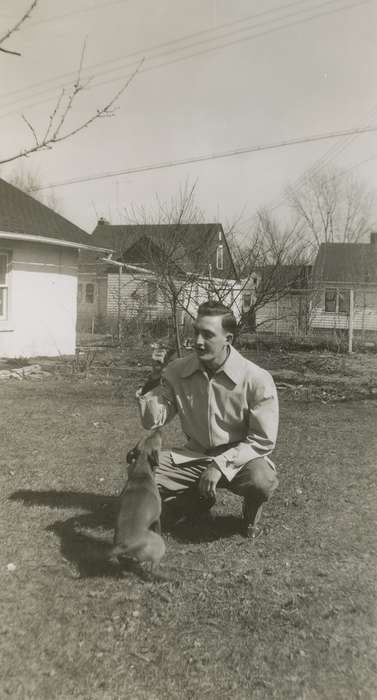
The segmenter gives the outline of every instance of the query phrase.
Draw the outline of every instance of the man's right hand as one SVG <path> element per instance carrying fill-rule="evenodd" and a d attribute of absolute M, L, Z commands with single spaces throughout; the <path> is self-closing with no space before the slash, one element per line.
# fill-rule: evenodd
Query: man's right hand
<path fill-rule="evenodd" d="M 153 350 L 152 357 L 152 369 L 150 374 L 146 382 L 141 390 L 141 396 L 156 387 L 160 382 L 166 359 L 167 355 L 167 349 L 158 345 L 156 345 Z"/>
<path fill-rule="evenodd" d="M 150 377 L 153 378 L 160 378 L 165 364 L 167 353 L 167 349 L 158 345 L 154 347 L 152 355 L 152 371 Z"/>

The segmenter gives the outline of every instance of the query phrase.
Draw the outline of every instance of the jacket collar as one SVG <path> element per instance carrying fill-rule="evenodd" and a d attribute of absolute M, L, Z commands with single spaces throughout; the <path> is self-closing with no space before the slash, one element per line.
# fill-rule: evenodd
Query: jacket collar
<path fill-rule="evenodd" d="M 215 374 L 223 372 L 229 377 L 234 384 L 240 383 L 243 375 L 243 367 L 244 359 L 242 355 L 231 346 L 229 355 L 225 362 L 222 366 Z M 182 377 L 186 378 L 198 371 L 203 371 L 203 367 L 200 362 L 194 350 L 191 355 L 189 355 L 180 373 Z"/>

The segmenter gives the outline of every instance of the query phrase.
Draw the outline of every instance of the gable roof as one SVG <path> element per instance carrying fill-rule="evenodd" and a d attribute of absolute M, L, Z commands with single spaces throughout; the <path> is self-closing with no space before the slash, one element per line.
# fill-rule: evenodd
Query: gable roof
<path fill-rule="evenodd" d="M 314 279 L 319 281 L 360 284 L 367 283 L 377 283 L 377 244 L 355 243 L 321 243 L 314 266 Z"/>
<path fill-rule="evenodd" d="M 208 260 L 203 251 L 213 253 L 217 245 L 219 231 L 222 235 L 222 241 L 226 246 L 230 263 L 230 270 L 224 265 L 223 275 L 219 275 L 216 270 L 216 276 L 238 277 L 237 275 L 231 253 L 221 223 L 187 224 L 152 224 L 130 225 L 115 225 L 99 222 L 92 235 L 93 243 L 113 249 L 119 258 L 129 251 L 133 255 L 126 261 L 136 263 L 142 263 L 143 259 L 137 260 L 137 254 L 143 252 L 143 247 L 147 244 L 154 246 L 164 246 L 170 253 L 176 257 L 177 263 L 186 272 L 197 272 L 201 262 L 208 266 Z"/>
<path fill-rule="evenodd" d="M 99 249 L 90 235 L 64 217 L 20 189 L 0 178 L 0 238 L 27 240 L 77 248 Z M 105 250 L 101 246 L 99 250 Z"/>
<path fill-rule="evenodd" d="M 259 285 L 261 290 L 266 289 L 272 290 L 274 289 L 278 292 L 283 290 L 302 291 L 308 289 L 311 270 L 311 266 L 306 264 L 282 264 L 276 266 L 272 265 L 268 265 L 261 267 L 257 267 L 255 271 L 260 279 Z"/>

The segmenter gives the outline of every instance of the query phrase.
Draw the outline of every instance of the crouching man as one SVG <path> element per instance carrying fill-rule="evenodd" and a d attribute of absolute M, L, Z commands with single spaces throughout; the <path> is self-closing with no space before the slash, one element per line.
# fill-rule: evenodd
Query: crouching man
<path fill-rule="evenodd" d="M 275 445 L 278 427 L 278 402 L 276 388 L 270 374 L 245 358 L 232 347 L 237 322 L 231 310 L 216 301 L 201 304 L 194 326 L 195 339 L 194 351 L 187 356 L 173 361 L 163 369 L 164 355 L 155 356 L 152 373 L 144 386 L 137 393 L 142 423 L 146 429 L 161 427 L 178 414 L 183 432 L 187 439 L 185 447 L 162 452 L 156 476 L 163 503 L 170 506 L 176 516 L 185 515 L 198 518 L 216 502 L 216 488 L 225 488 L 243 498 L 242 532 L 254 538 L 263 503 L 271 497 L 278 484 L 275 468 L 270 458 Z"/>

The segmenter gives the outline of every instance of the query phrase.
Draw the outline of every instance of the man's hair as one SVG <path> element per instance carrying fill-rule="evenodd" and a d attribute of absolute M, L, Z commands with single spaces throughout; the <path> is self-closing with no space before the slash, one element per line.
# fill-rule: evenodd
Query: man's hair
<path fill-rule="evenodd" d="M 213 300 L 200 304 L 198 308 L 198 316 L 221 316 L 222 320 L 222 326 L 225 331 L 233 334 L 234 338 L 238 328 L 236 319 L 231 309 L 220 302 Z"/>

